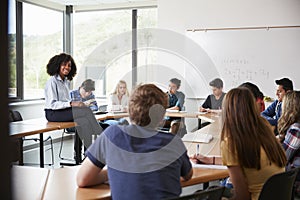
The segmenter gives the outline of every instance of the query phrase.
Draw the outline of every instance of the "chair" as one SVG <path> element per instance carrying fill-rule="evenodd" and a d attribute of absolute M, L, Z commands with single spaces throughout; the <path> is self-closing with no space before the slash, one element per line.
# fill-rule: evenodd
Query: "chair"
<path fill-rule="evenodd" d="M 67 128 L 63 130 L 61 138 L 61 141 L 59 153 L 59 158 L 62 160 L 67 161 L 71 161 L 69 162 L 60 162 L 60 165 L 65 166 L 73 166 L 78 165 L 82 162 L 81 151 L 82 146 L 82 142 L 79 137 L 77 133 L 76 132 L 76 127 L 71 127 L 73 128 Z M 64 140 L 64 135 L 66 134 L 73 134 L 75 135 L 74 142 L 75 142 L 74 144 L 75 150 L 75 154 L 74 158 L 67 158 L 62 156 L 62 152 Z"/>
<path fill-rule="evenodd" d="M 23 119 L 20 113 L 21 112 L 10 110 L 9 111 L 9 122 L 23 121 Z M 53 137 L 49 136 L 45 139 L 44 138 L 44 142 L 46 142 L 50 141 L 50 148 L 45 151 L 50 150 L 51 150 L 51 163 L 47 165 L 50 165 L 48 166 L 54 165 L 54 158 L 53 145 L 52 138 Z M 17 142 L 20 150 L 21 151 L 22 151 L 23 143 L 23 141 L 28 140 L 32 140 L 36 142 L 41 140 L 38 138 L 33 138 L 25 139 L 24 137 L 17 141 L 16 139 L 16 144 Z M 18 158 L 20 166 L 21 165 L 23 165 L 23 154 L 19 152 L 18 154 L 19 158 Z"/>
<path fill-rule="evenodd" d="M 282 200 L 284 199 L 289 200 L 293 199 L 293 186 L 297 175 L 300 168 L 296 168 L 282 173 L 276 174 L 270 177 L 264 184 L 261 192 L 259 198 L 259 200 L 270 200 L 268 199 L 277 200 Z"/>
<path fill-rule="evenodd" d="M 215 186 L 217 187 L 209 188 L 209 189 L 198 192 L 196 192 L 192 194 L 178 197 L 167 199 L 168 200 L 221 200 L 223 195 L 224 187 L 222 186 Z"/>

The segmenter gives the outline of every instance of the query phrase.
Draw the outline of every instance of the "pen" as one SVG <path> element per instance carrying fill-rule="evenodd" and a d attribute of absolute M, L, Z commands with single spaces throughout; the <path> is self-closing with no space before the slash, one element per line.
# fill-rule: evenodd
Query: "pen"
<path fill-rule="evenodd" d="M 199 155 L 199 144 L 197 144 L 196 155 Z"/>

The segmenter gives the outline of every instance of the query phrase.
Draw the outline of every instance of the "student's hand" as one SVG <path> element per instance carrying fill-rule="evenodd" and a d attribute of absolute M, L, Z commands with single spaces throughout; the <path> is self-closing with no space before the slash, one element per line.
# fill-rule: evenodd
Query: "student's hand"
<path fill-rule="evenodd" d="M 82 107 L 86 105 L 82 102 L 78 101 L 72 101 L 71 104 L 72 107 Z"/>
<path fill-rule="evenodd" d="M 201 112 L 206 112 L 210 113 L 212 111 L 208 108 L 206 108 L 200 107 L 199 110 Z"/>
<path fill-rule="evenodd" d="M 205 156 L 201 154 L 196 155 L 195 153 L 194 155 L 190 157 L 191 161 L 197 164 L 215 164 L 213 163 L 214 161 L 213 159 L 215 158 L 211 157 Z"/>

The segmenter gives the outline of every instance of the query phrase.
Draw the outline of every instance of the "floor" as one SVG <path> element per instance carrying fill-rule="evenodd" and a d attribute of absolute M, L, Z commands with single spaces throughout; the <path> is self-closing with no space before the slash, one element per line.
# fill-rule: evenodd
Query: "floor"
<path fill-rule="evenodd" d="M 50 145 L 45 145 L 44 147 L 45 153 L 44 151 L 45 161 L 45 168 L 53 169 L 62 167 L 59 162 L 68 162 L 72 163 L 74 155 L 73 150 L 73 139 L 66 139 L 68 140 L 64 140 L 63 145 L 61 156 L 67 159 L 68 160 L 62 160 L 59 156 L 59 152 L 61 144 L 60 142 L 53 143 L 53 150 L 54 164 L 52 165 L 48 165 L 52 163 L 52 157 L 51 152 Z M 24 151 L 24 158 L 23 156 L 25 166 L 34 166 L 39 167 L 39 148 L 35 148 L 31 150 Z"/>

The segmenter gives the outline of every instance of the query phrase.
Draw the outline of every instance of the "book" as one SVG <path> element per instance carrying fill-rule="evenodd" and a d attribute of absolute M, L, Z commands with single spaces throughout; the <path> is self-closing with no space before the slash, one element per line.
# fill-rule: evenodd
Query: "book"
<path fill-rule="evenodd" d="M 210 134 L 201 133 L 195 132 L 190 132 L 186 134 L 185 134 L 182 139 L 182 141 L 187 142 L 194 142 L 205 143 L 209 143 L 213 138 L 214 137 Z"/>

